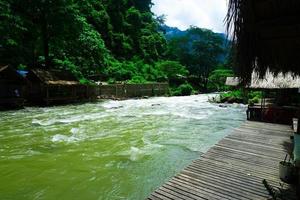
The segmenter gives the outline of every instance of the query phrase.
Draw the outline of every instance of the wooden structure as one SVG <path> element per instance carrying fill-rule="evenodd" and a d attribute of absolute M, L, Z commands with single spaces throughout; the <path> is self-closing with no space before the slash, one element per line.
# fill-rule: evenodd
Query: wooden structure
<path fill-rule="evenodd" d="M 260 104 L 248 106 L 247 115 L 248 120 L 260 121 L 272 123 L 287 124 L 291 124 L 292 118 L 297 117 L 300 113 L 299 104 L 300 96 L 299 92 L 300 84 L 300 77 L 295 75 L 291 73 L 285 73 L 287 74 L 280 73 L 275 76 L 273 73 L 267 72 L 264 79 L 260 79 L 256 73 L 252 73 L 251 83 L 246 87 L 246 90 L 250 89 L 253 90 L 258 90 L 262 91 L 263 97 L 261 100 Z M 241 79 L 237 77 L 228 77 L 226 81 L 226 85 L 238 87 L 241 83 Z"/>
<path fill-rule="evenodd" d="M 101 85 L 97 88 L 99 88 L 97 96 L 99 96 L 102 98 L 116 98 L 120 99 L 129 98 L 143 97 L 148 96 L 148 97 L 155 96 L 160 96 L 168 94 L 169 90 L 169 84 L 167 83 L 148 83 L 146 84 L 119 84 L 105 85 Z"/>
<path fill-rule="evenodd" d="M 280 90 L 275 90 L 263 89 L 263 97 L 260 104 L 254 105 L 249 105 L 247 111 L 247 119 L 249 120 L 265 122 L 292 125 L 292 119 L 296 117 L 300 114 L 299 102 L 293 102 L 293 98 L 297 97 L 299 98 L 298 89 L 294 90 L 290 89 Z"/>
<path fill-rule="evenodd" d="M 282 188 L 282 196 L 276 198 L 290 200 L 297 199 L 296 195 L 296 191 L 291 185 L 285 184 L 281 187 L 278 172 L 279 162 L 284 159 L 286 154 L 291 152 L 290 148 L 291 144 L 290 135 L 293 135 L 290 126 L 247 121 L 240 127 L 235 130 L 198 159 L 194 161 L 178 174 L 159 188 L 148 197 L 149 200 L 171 200 L 224 199 L 230 200 L 271 199 L 272 197 L 263 183 L 265 179 L 268 186 Z"/>
<path fill-rule="evenodd" d="M 23 106 L 24 102 L 24 91 L 25 81 L 23 77 L 19 74 L 18 75 L 17 71 L 9 66 L 0 66 L 0 110 L 15 108 L 19 108 Z"/>
<path fill-rule="evenodd" d="M 89 99 L 96 96 L 93 94 L 94 90 L 89 87 L 85 85 L 80 84 L 76 78 L 70 73 L 65 71 L 59 71 L 38 69 L 30 70 L 27 76 L 28 81 L 30 82 L 28 88 L 28 95 L 27 97 L 28 101 L 34 104 L 39 104 L 46 105 L 66 103 L 75 102 L 79 100 Z"/>
<path fill-rule="evenodd" d="M 252 80 L 249 88 L 262 91 L 263 97 L 261 101 L 260 105 L 249 105 L 247 112 L 247 119 L 250 120 L 260 121 L 272 123 L 288 124 L 290 125 L 292 121 L 292 118 L 297 117 L 300 113 L 299 105 L 300 105 L 299 99 L 300 99 L 299 89 L 300 87 L 300 80 L 299 76 L 295 76 L 290 73 L 285 74 L 281 73 L 277 74 L 277 76 L 268 72 L 267 73 L 264 79 L 261 79 L 257 76 L 252 76 Z"/>

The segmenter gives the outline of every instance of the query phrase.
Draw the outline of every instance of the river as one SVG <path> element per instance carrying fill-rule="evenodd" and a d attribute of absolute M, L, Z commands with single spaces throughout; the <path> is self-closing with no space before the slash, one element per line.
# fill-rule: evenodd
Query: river
<path fill-rule="evenodd" d="M 28 200 L 41 199 L 86 200 L 143 199 L 163 183 L 182 169 L 193 160 L 197 158 L 225 136 L 234 128 L 239 126 L 246 119 L 245 106 L 236 104 L 223 107 L 207 102 L 214 95 L 198 95 L 186 97 L 160 97 L 138 100 L 113 101 L 109 100 L 92 103 L 44 108 L 27 108 L 17 111 L 0 112 L 0 199 L 17 200 L 17 199 Z"/>

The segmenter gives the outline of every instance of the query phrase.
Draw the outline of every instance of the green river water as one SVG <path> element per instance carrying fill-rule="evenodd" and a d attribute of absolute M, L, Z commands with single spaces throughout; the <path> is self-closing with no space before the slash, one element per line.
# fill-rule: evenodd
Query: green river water
<path fill-rule="evenodd" d="M 164 182 L 181 170 L 194 159 L 198 157 L 245 120 L 245 106 L 239 105 L 233 105 L 223 108 L 216 104 L 211 104 L 206 100 L 214 95 L 199 95 L 186 97 L 162 97 L 140 100 L 110 101 L 46 108 L 28 108 L 17 111 L 0 112 L 0 200 L 33 200 L 38 199 L 53 200 L 60 199 L 64 200 L 133 199 L 143 199 Z"/>

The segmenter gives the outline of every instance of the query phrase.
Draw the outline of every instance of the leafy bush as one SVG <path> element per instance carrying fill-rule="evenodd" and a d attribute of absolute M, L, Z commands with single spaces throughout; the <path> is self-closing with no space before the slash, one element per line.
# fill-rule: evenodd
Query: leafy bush
<path fill-rule="evenodd" d="M 68 59 L 67 58 L 63 60 L 57 59 L 55 59 L 53 60 L 54 64 L 55 67 L 62 70 L 66 70 L 70 72 L 75 75 L 77 79 L 82 79 L 83 77 L 82 73 L 80 71 L 79 67 L 77 66 L 72 62 Z"/>
<path fill-rule="evenodd" d="M 172 90 L 171 95 L 176 96 L 187 96 L 192 94 L 194 90 L 192 86 L 188 83 L 185 83 L 181 85 L 173 91 Z"/>
<path fill-rule="evenodd" d="M 19 70 L 26 70 L 28 67 L 26 65 L 20 64 L 19 64 L 17 68 Z"/>
<path fill-rule="evenodd" d="M 249 91 L 247 98 L 248 98 L 248 104 L 252 105 L 258 103 L 259 103 L 259 102 L 262 97 L 262 92 L 258 91 Z"/>
<path fill-rule="evenodd" d="M 116 82 L 117 81 L 113 78 L 109 78 L 107 82 L 109 84 L 115 84 Z"/>
<path fill-rule="evenodd" d="M 223 103 L 227 102 L 228 103 L 242 103 L 244 98 L 243 99 L 243 94 L 241 90 L 236 90 L 232 91 L 229 91 L 231 92 L 221 94 L 220 97 L 220 102 Z"/>
<path fill-rule="evenodd" d="M 214 70 L 210 75 L 208 79 L 208 91 L 213 91 L 213 92 L 217 91 L 219 92 L 223 91 L 227 91 L 231 89 L 231 87 L 226 85 L 225 86 L 226 78 L 229 77 L 233 76 L 233 71 L 228 69 L 216 69 L 218 70 Z"/>
<path fill-rule="evenodd" d="M 252 91 L 244 92 L 240 89 L 238 90 L 236 90 L 221 94 L 220 97 L 220 102 L 225 103 L 223 102 L 232 103 L 245 103 L 252 104 L 259 103 L 259 102 L 262 97 L 262 96 L 261 92 L 256 91 Z"/>
<path fill-rule="evenodd" d="M 82 84 L 87 85 L 97 85 L 95 83 L 87 79 L 83 78 L 82 78 L 78 81 Z"/>
<path fill-rule="evenodd" d="M 185 76 L 189 73 L 188 72 L 185 66 L 181 65 L 179 62 L 175 61 L 161 61 L 156 63 L 156 68 L 160 70 L 169 80 L 172 79 L 176 78 L 179 74 L 181 76 Z"/>
<path fill-rule="evenodd" d="M 262 97 L 262 92 L 260 91 L 249 91 L 248 94 L 248 98 L 251 99 L 258 98 L 256 99 L 261 99 Z"/>
<path fill-rule="evenodd" d="M 147 83 L 147 81 L 143 78 L 145 77 L 139 76 L 134 76 L 131 80 L 127 81 L 127 83 L 136 84 Z"/>

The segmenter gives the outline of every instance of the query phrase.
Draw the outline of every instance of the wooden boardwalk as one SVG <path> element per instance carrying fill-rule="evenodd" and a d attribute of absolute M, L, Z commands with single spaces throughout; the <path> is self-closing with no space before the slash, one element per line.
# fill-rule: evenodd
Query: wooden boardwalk
<path fill-rule="evenodd" d="M 147 199 L 156 200 L 176 200 L 183 199 L 187 200 L 204 199 L 225 199 L 229 200 L 236 199 L 242 200 L 257 199 L 270 199 L 271 197 L 262 182 L 265 178 L 272 187 L 282 187 L 285 192 L 284 199 L 296 199 L 295 190 L 286 184 L 280 186 L 280 181 L 278 177 L 278 165 L 280 161 L 284 159 L 288 148 L 285 147 L 290 146 L 292 131 L 289 126 L 246 121 L 241 127 L 236 129 L 229 135 L 223 139 L 197 160 L 194 161 L 177 175 L 170 180 L 151 194 Z"/>

